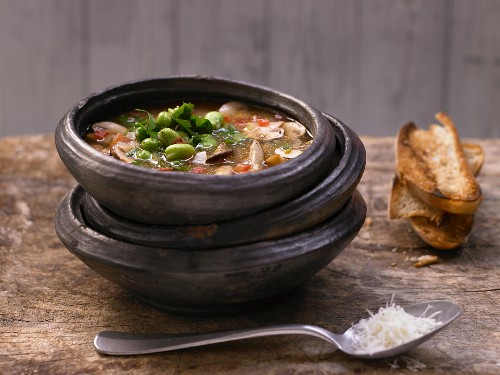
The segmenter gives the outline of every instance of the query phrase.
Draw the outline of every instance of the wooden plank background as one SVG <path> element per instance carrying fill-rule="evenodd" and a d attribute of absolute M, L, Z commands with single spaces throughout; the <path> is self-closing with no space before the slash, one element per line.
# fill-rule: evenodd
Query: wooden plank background
<path fill-rule="evenodd" d="M 185 74 L 211 75 L 263 84 L 296 96 L 327 112 L 334 114 L 360 134 L 375 135 L 394 135 L 405 122 L 412 120 L 423 127 L 431 123 L 435 112 L 445 109 L 453 117 L 463 137 L 500 137 L 500 0 L 490 0 L 168 0 L 0 0 L 0 136 L 34 133 L 51 133 L 62 116 L 71 105 L 90 92 L 120 82 L 144 78 Z"/>

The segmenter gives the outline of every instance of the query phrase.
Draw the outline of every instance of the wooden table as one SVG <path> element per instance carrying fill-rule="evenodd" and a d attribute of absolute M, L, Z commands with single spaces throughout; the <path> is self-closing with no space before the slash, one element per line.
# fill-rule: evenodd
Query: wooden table
<path fill-rule="evenodd" d="M 500 140 L 478 141 L 486 150 L 487 159 L 479 178 L 485 199 L 477 214 L 473 234 L 466 246 L 456 252 L 435 252 L 419 240 L 405 221 L 388 221 L 386 213 L 389 184 L 394 170 L 393 138 L 363 138 L 367 149 L 367 168 L 359 188 L 367 202 L 369 219 L 352 244 L 329 265 L 286 299 L 259 310 L 235 316 L 211 318 L 177 316 L 155 309 L 136 300 L 118 287 L 97 275 L 66 250 L 56 236 L 53 224 L 54 212 L 61 198 L 75 183 L 58 158 L 51 135 L 0 139 L 0 374 L 156 374 L 338 374 L 355 373 L 378 374 L 408 374 L 410 369 L 426 374 L 500 374 L 500 368 L 500 178 Z M 311 323 L 339 332 L 366 315 L 366 308 L 375 311 L 394 295 L 399 305 L 435 299 L 448 299 L 462 305 L 464 313 L 457 322 L 420 347 L 398 358 L 367 361 L 350 358 L 322 340 L 302 336 L 270 337 L 151 355 L 123 357 L 100 356 L 93 348 L 92 340 L 97 331 L 108 329 L 149 332 L 162 331 L 179 333 L 253 326 L 278 323 Z M 430 253 L 439 255 L 440 263 L 416 269 L 411 258 Z"/>

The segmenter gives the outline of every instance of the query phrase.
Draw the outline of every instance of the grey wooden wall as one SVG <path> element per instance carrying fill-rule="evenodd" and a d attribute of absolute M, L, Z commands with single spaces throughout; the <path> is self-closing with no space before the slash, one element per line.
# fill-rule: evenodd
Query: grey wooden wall
<path fill-rule="evenodd" d="M 393 135 L 406 121 L 415 120 L 421 127 L 430 124 L 436 111 L 446 109 L 455 120 L 463 137 L 500 137 L 500 1 L 496 0 L 76 0 L 0 0 L 0 136 L 53 132 L 58 120 L 72 104 L 90 92 L 116 83 L 143 78 L 185 74 L 212 75 L 263 84 L 296 96 L 340 118 L 360 134 Z"/>

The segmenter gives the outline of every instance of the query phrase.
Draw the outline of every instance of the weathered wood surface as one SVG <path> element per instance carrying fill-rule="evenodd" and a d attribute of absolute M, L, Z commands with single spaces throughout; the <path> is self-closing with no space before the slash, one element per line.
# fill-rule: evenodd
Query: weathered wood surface
<path fill-rule="evenodd" d="M 0 0 L 0 136 L 52 132 L 59 120 L 71 105 L 92 91 L 121 82 L 150 77 L 192 74 L 214 75 L 266 85 L 304 99 L 320 109 L 336 115 L 360 134 L 391 136 L 407 121 L 414 120 L 422 126 L 427 125 L 438 110 L 448 111 L 455 120 L 463 137 L 500 137 L 500 21 L 500 2 L 492 0 L 251 0 L 71 0 Z"/>
<path fill-rule="evenodd" d="M 410 230 L 406 222 L 388 221 L 386 215 L 388 189 L 393 170 L 392 138 L 362 138 L 367 148 L 368 164 L 359 189 L 367 201 L 370 225 L 366 224 L 352 244 L 334 261 L 286 299 L 258 310 L 235 316 L 212 318 L 178 316 L 163 312 L 138 302 L 122 290 L 94 273 L 68 252 L 58 240 L 53 227 L 54 212 L 60 199 L 75 183 L 60 162 L 54 148 L 52 136 L 0 138 L 0 374 L 185 374 L 409 374 L 408 361 L 417 361 L 426 367 L 417 369 L 420 374 L 498 374 L 500 369 L 500 279 L 498 272 L 500 261 L 500 188 L 500 139 L 480 142 L 486 150 L 487 160 L 479 178 L 484 194 L 484 202 L 478 211 L 473 234 L 466 246 L 458 252 L 435 252 L 423 244 Z M 349 358 L 319 339 L 295 336 L 263 338 L 146 356 L 114 357 L 100 355 L 93 350 L 92 340 L 97 331 L 107 329 L 149 332 L 192 332 L 292 322 L 316 324 L 339 333 L 367 314 L 365 309 L 375 310 L 389 299 L 393 293 L 400 305 L 432 299 L 448 299 L 459 303 L 465 312 L 459 320 L 433 339 L 402 357 L 388 360 L 366 361 Z M 422 268 L 415 268 L 409 258 L 428 253 L 438 254 L 441 263 Z"/>

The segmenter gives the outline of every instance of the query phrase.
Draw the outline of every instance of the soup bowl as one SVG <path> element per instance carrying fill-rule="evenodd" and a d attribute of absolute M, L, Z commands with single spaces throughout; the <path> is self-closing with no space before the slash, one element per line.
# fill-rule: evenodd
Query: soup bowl
<path fill-rule="evenodd" d="M 78 183 L 63 199 L 56 212 L 55 223 L 56 233 L 66 248 L 99 274 L 122 287 L 140 299 L 160 308 L 179 313 L 213 315 L 238 312 L 263 305 L 285 294 L 311 277 L 333 260 L 354 238 L 363 224 L 366 214 L 366 204 L 356 189 L 365 168 L 365 148 L 356 133 L 332 115 L 324 114 L 301 100 L 271 89 L 242 82 L 210 77 L 190 76 L 136 81 L 108 88 L 90 95 L 72 107 L 59 123 L 55 136 L 57 149 L 62 160 Z M 177 101 L 240 101 L 262 108 L 280 112 L 304 125 L 314 138 L 309 146 L 299 157 L 261 171 L 237 175 L 202 175 L 179 172 L 163 172 L 125 163 L 97 151 L 84 141 L 83 136 L 94 122 L 105 120 L 130 109 L 144 107 L 153 103 Z"/>
<path fill-rule="evenodd" d="M 319 111 L 301 100 L 269 88 L 242 82 L 212 77 L 192 76 L 182 76 L 130 82 L 107 88 L 91 94 L 74 105 L 61 120 L 55 132 L 56 147 L 62 161 L 77 181 L 99 205 L 120 217 L 137 223 L 160 225 L 208 225 L 212 223 L 246 216 L 280 204 L 298 196 L 326 177 L 330 173 L 335 162 L 331 156 L 335 150 L 336 142 L 335 135 L 328 119 Z M 239 101 L 267 109 L 279 111 L 304 125 L 312 135 L 313 142 L 301 155 L 282 164 L 260 171 L 235 175 L 205 175 L 177 172 L 164 172 L 125 163 L 97 151 L 85 142 L 83 137 L 93 123 L 106 120 L 113 116 L 128 110 L 162 102 L 175 101 L 179 102 L 197 100 L 224 101 Z"/>

